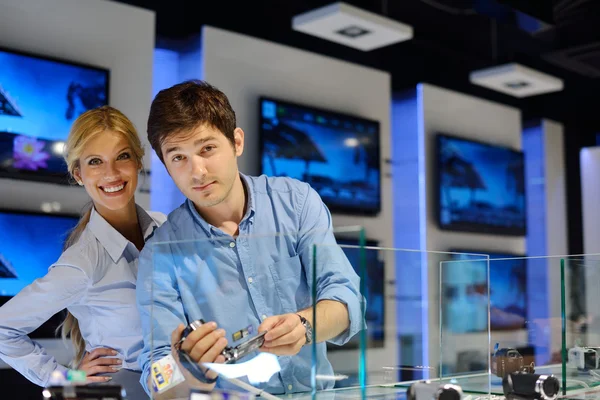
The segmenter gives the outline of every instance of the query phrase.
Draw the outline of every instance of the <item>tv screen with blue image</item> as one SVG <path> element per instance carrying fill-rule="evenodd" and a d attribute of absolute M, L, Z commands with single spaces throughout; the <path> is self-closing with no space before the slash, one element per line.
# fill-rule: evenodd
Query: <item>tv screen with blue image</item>
<path fill-rule="evenodd" d="M 525 329 L 528 309 L 527 304 L 528 293 L 527 289 L 528 283 L 527 259 L 523 256 L 506 253 L 492 253 L 473 250 L 455 249 L 451 252 L 463 254 L 452 254 L 451 261 L 443 263 L 441 278 L 444 298 L 442 302 L 444 309 L 442 316 L 442 323 L 445 328 L 454 333 L 483 332 L 487 330 L 488 318 L 488 298 L 490 306 L 489 321 L 491 331 Z M 483 256 L 479 260 L 475 254 L 489 255 L 489 282 L 487 273 L 488 269 L 488 263 Z"/>
<path fill-rule="evenodd" d="M 368 348 L 374 348 L 383 347 L 385 338 L 385 300 L 384 287 L 386 278 L 384 269 L 385 265 L 382 259 L 383 254 L 379 250 L 363 248 L 365 258 L 364 271 L 366 292 L 362 293 L 366 301 L 365 319 L 367 328 L 366 335 Z M 359 277 L 361 276 L 361 250 L 359 240 L 355 238 L 343 237 L 336 237 L 336 241 L 340 246 Z M 342 347 L 331 344 L 328 344 L 328 350 L 334 350 L 341 349 L 358 348 L 360 341 L 360 335 L 358 334 Z M 364 247 L 379 247 L 379 242 L 373 240 L 365 240 Z"/>
<path fill-rule="evenodd" d="M 441 134 L 437 138 L 438 208 L 437 206 L 438 222 L 441 229 L 522 236 L 526 235 L 526 214 L 525 191 L 524 156 L 522 152 L 508 148 Z"/>
<path fill-rule="evenodd" d="M 67 169 L 62 157 L 64 144 L 71 126 L 77 117 L 87 110 L 108 104 L 109 71 L 103 69 L 19 52 L 0 48 L 0 176 L 21 179 L 60 183 L 67 183 Z"/>
<path fill-rule="evenodd" d="M 59 259 L 62 252 L 64 242 L 68 234 L 78 222 L 79 217 L 73 216 L 7 211 L 0 210 L 0 306 L 8 301 L 26 286 L 46 275 L 50 266 Z M 61 321 L 61 315 L 57 314 L 47 323 L 43 325 L 29 336 L 33 337 L 55 337 L 54 331 Z"/>
<path fill-rule="evenodd" d="M 288 176 L 308 183 L 315 189 L 332 212 L 372 215 L 378 213 L 381 207 L 380 178 L 380 134 L 378 122 L 338 113 L 313 108 L 268 98 L 260 98 L 260 145 L 261 173 L 271 176 Z"/>

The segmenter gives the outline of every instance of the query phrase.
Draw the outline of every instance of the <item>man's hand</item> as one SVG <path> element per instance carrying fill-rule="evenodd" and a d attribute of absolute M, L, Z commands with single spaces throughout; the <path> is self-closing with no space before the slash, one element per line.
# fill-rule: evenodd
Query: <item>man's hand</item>
<path fill-rule="evenodd" d="M 264 344 L 259 350 L 271 353 L 277 355 L 294 355 L 298 353 L 306 341 L 306 330 L 300 319 L 299 315 L 292 313 L 269 317 L 262 322 L 258 328 L 259 333 L 267 331 Z"/>
<path fill-rule="evenodd" d="M 213 322 L 209 322 L 192 331 L 181 344 L 181 350 L 187 353 L 192 360 L 199 364 L 206 363 L 225 363 L 225 358 L 220 354 L 228 344 L 224 329 L 216 329 L 217 325 Z M 179 341 L 185 328 L 182 323 L 172 332 L 171 343 L 173 348 Z M 203 367 L 201 367 L 208 379 L 213 379 L 217 377 L 216 371 L 208 371 Z M 176 351 L 172 351 L 178 361 Z"/>

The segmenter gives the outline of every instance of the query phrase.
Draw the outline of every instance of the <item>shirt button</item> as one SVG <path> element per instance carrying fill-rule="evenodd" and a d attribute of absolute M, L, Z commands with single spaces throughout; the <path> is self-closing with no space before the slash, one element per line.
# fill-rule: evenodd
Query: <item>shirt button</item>
<path fill-rule="evenodd" d="M 267 316 L 263 314 L 261 318 L 263 319 L 261 320 L 265 320 L 267 317 Z"/>
<path fill-rule="evenodd" d="M 251 277 L 249 277 L 248 280 L 249 283 L 252 283 L 253 282 L 253 278 Z"/>
<path fill-rule="evenodd" d="M 290 383 L 288 386 L 288 390 L 292 390 L 293 387 Z"/>
<path fill-rule="evenodd" d="M 236 247 L 235 246 L 235 242 L 230 242 L 229 246 L 232 248 Z"/>

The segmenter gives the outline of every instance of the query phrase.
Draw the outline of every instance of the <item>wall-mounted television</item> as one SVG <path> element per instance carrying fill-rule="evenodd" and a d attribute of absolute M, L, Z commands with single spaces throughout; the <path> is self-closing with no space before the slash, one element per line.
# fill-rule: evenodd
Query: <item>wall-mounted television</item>
<path fill-rule="evenodd" d="M 265 97 L 260 97 L 260 149 L 261 173 L 271 176 L 287 176 L 309 183 L 319 194 L 332 213 L 375 215 L 381 210 L 380 146 L 380 130 L 378 122 L 344 114 L 305 106 Z"/>
<path fill-rule="evenodd" d="M 523 152 L 508 148 L 443 134 L 438 134 L 437 139 L 436 157 L 437 163 L 437 210 L 438 223 L 441 229 L 472 232 L 522 236 L 526 235 L 526 213 L 525 190 L 524 157 Z"/>
<path fill-rule="evenodd" d="M 0 306 L 6 303 L 22 289 L 47 273 L 50 265 L 57 261 L 62 252 L 64 242 L 69 232 L 77 223 L 78 216 L 35 213 L 0 210 Z M 31 337 L 54 337 L 54 330 L 60 321 L 60 317 L 57 313 L 48 323 L 44 324 L 33 333 Z"/>
<path fill-rule="evenodd" d="M 365 260 L 366 292 L 362 294 L 366 300 L 365 318 L 367 329 L 366 335 L 367 339 L 367 346 L 370 348 L 378 348 L 384 346 L 385 334 L 385 297 L 384 288 L 386 276 L 385 273 L 385 264 L 382 258 L 382 252 L 374 249 L 364 249 Z M 360 276 L 360 241 L 356 238 L 352 238 L 339 236 L 335 239 L 342 249 L 357 274 Z M 332 350 L 358 348 L 360 343 L 360 335 L 357 334 L 348 342 L 342 347 L 327 343 L 328 350 Z M 367 247 L 378 247 L 380 242 L 367 239 L 363 245 Z"/>
<path fill-rule="evenodd" d="M 452 249 L 453 254 L 450 261 L 442 264 L 442 285 L 443 303 L 442 326 L 452 333 L 487 332 L 488 316 L 488 298 L 490 306 L 489 324 L 492 331 L 525 329 L 528 311 L 528 278 L 528 264 L 525 255 L 465 249 Z M 487 274 L 488 264 L 483 255 L 479 260 L 475 254 L 489 255 L 489 282 Z"/>
<path fill-rule="evenodd" d="M 62 157 L 64 142 L 68 135 L 71 125 L 80 114 L 90 109 L 108 104 L 109 86 L 109 71 L 101 68 L 0 48 L 0 177 L 58 183 L 67 183 L 67 169 Z"/>

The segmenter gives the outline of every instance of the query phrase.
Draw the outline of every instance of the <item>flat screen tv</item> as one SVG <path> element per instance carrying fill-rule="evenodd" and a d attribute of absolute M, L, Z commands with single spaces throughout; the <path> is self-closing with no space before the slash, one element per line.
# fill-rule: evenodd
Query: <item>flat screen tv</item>
<path fill-rule="evenodd" d="M 527 289 L 528 283 L 527 260 L 524 255 L 518 255 L 507 253 L 499 253 L 465 249 L 452 249 L 453 253 L 464 253 L 452 255 L 450 262 L 443 263 L 442 271 L 443 303 L 442 325 L 452 333 L 480 332 L 487 331 L 488 314 L 487 310 L 488 292 L 489 286 L 490 320 L 490 329 L 494 331 L 525 329 L 528 309 L 527 304 L 528 293 Z M 489 282 L 487 275 L 487 261 L 482 257 L 479 261 L 474 254 L 482 254 L 489 255 Z"/>
<path fill-rule="evenodd" d="M 0 177 L 58 183 L 67 183 L 67 169 L 62 157 L 64 142 L 68 135 L 71 125 L 80 114 L 90 109 L 108 104 L 109 70 L 0 48 Z"/>
<path fill-rule="evenodd" d="M 288 176 L 308 183 L 315 189 L 332 212 L 352 214 L 373 215 L 378 213 L 381 207 L 380 170 L 380 131 L 379 122 L 263 97 L 260 100 L 260 147 L 261 173 L 271 176 Z"/>
<path fill-rule="evenodd" d="M 526 235 L 526 217 L 524 156 L 522 152 L 508 148 L 442 134 L 437 136 L 437 211 L 440 229 L 520 236 Z"/>
<path fill-rule="evenodd" d="M 363 294 L 366 300 L 366 306 L 365 317 L 367 328 L 367 346 L 370 348 L 384 347 L 385 331 L 385 297 L 384 293 L 385 277 L 384 265 L 381 252 L 373 249 L 364 249 L 365 256 L 366 288 L 366 293 Z M 356 272 L 360 277 L 360 249 L 358 239 L 352 238 L 336 237 L 337 242 L 341 247 Z M 358 348 L 360 341 L 360 336 L 357 334 L 347 343 L 342 347 L 327 343 L 328 350 L 334 351 L 340 349 Z M 364 245 L 368 247 L 378 247 L 380 242 L 373 240 L 366 240 Z"/>
<path fill-rule="evenodd" d="M 7 302 L 22 289 L 47 273 L 50 265 L 57 261 L 62 252 L 63 244 L 69 232 L 78 222 L 78 216 L 34 213 L 0 210 L 0 306 Z M 41 326 L 37 331 L 32 334 L 33 337 L 54 337 L 54 330 L 60 321 L 60 316 L 56 315 L 48 323 Z"/>

